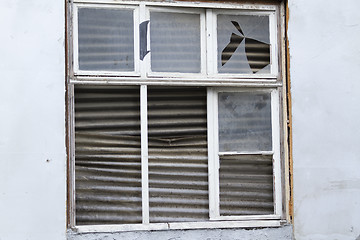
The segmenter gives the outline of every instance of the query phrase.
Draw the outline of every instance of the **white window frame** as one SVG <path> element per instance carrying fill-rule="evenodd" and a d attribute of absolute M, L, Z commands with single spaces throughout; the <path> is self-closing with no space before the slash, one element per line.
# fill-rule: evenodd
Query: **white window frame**
<path fill-rule="evenodd" d="M 282 130 L 281 116 L 284 75 L 279 71 L 284 61 L 281 57 L 280 50 L 283 43 L 280 37 L 279 18 L 284 10 L 280 6 L 255 4 L 198 3 L 184 2 L 160 2 L 126 1 L 119 2 L 115 0 L 75 0 L 71 5 L 72 13 L 70 49 L 70 62 L 73 61 L 72 70 L 69 75 L 68 84 L 69 95 L 68 99 L 69 105 L 70 164 L 69 195 L 70 206 L 69 211 L 69 227 L 78 232 L 103 232 L 149 230 L 224 228 L 280 227 L 284 221 L 285 215 L 283 204 L 283 192 L 281 158 L 281 138 Z M 141 137 L 142 207 L 142 224 L 101 225 L 75 226 L 75 166 L 75 143 L 74 135 L 75 131 L 74 112 L 74 88 L 75 84 L 140 85 L 141 119 Z M 149 205 L 147 123 L 147 89 L 149 85 L 186 86 L 198 86 L 207 87 L 208 134 L 209 142 L 208 154 L 209 168 L 209 221 L 202 222 L 149 223 Z M 272 136 L 274 167 L 274 214 L 268 215 L 244 216 L 219 216 L 219 186 L 218 169 L 219 165 L 217 105 L 217 93 L 224 91 L 248 91 L 250 90 L 271 92 Z M 125 8 L 134 9 L 134 72 L 92 71 L 80 71 L 78 67 L 77 18 L 77 11 L 79 7 L 112 8 Z M 201 14 L 201 74 L 157 73 L 150 70 L 150 52 L 141 63 L 139 59 L 139 23 L 150 19 L 149 9 L 161 10 L 170 9 L 176 12 L 196 12 Z M 234 10 L 250 14 L 259 13 L 270 16 L 271 68 L 270 74 L 217 74 L 217 56 L 216 15 L 223 12 L 231 14 Z M 148 30 L 147 42 L 150 47 L 150 31 Z"/>
<path fill-rule="evenodd" d="M 154 7 L 150 6 L 146 8 L 146 19 L 150 21 L 148 33 L 149 38 L 148 39 L 148 45 L 151 50 L 150 35 L 151 25 L 150 12 L 155 12 L 176 13 L 195 14 L 199 14 L 200 18 L 200 58 L 201 56 L 200 65 L 200 73 L 190 73 L 168 72 L 156 72 L 151 70 L 151 55 L 152 53 L 150 49 L 149 55 L 144 58 L 147 58 L 146 65 L 146 73 L 147 77 L 151 78 L 155 78 L 170 77 L 168 78 L 180 77 L 189 79 L 190 78 L 206 78 L 206 30 L 205 11 L 201 9 L 178 8 L 160 7 Z"/>
<path fill-rule="evenodd" d="M 279 123 L 280 119 L 279 112 L 279 94 L 276 88 L 265 89 L 243 88 L 208 88 L 207 102 L 208 110 L 208 140 L 209 178 L 209 198 L 210 220 L 246 220 L 281 219 L 282 211 L 281 165 L 280 156 L 280 127 Z M 248 155 L 246 154 L 257 155 L 269 155 L 273 156 L 273 176 L 274 180 L 273 184 L 274 210 L 274 214 L 266 215 L 242 216 L 220 216 L 220 209 L 219 175 L 220 163 L 219 156 L 224 155 Z M 271 112 L 272 150 L 270 151 L 257 151 L 223 152 L 219 152 L 219 133 L 218 110 L 218 94 L 221 92 L 234 92 L 238 93 L 242 92 L 271 93 Z"/>

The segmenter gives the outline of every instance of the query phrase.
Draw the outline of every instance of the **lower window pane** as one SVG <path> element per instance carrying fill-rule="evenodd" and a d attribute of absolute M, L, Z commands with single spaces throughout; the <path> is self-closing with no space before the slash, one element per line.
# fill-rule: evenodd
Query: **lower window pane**
<path fill-rule="evenodd" d="M 208 207 L 208 176 L 207 153 L 207 126 L 206 103 L 206 92 L 205 88 L 153 87 L 149 87 L 148 92 L 148 101 L 149 175 L 150 217 L 150 222 L 204 221 L 208 219 L 209 214 Z"/>
<path fill-rule="evenodd" d="M 219 181 L 220 185 L 220 215 L 223 216 L 250 215 L 274 214 L 273 193 L 273 179 L 272 156 L 252 155 L 233 155 L 231 156 L 221 156 L 220 159 Z"/>
<path fill-rule="evenodd" d="M 141 196 L 141 169 L 140 146 L 140 122 L 139 87 L 91 86 L 75 86 L 75 181 L 76 203 L 76 225 L 142 223 Z"/>

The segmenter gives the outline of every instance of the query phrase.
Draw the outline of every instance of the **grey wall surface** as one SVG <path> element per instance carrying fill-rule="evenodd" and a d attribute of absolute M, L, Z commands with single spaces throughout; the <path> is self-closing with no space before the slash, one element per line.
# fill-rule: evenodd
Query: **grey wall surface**
<path fill-rule="evenodd" d="M 308 1 L 304 0 L 289 0 L 290 17 L 289 28 L 291 85 L 293 109 L 294 210 L 294 230 L 296 240 L 354 240 L 360 235 L 360 129 L 359 125 L 360 113 L 360 79 L 359 75 L 360 67 L 360 1 L 356 0 L 331 1 L 325 0 Z"/>

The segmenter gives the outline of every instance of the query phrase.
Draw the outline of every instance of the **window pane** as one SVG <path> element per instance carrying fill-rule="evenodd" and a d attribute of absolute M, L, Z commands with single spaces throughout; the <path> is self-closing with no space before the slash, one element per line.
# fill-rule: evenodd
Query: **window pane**
<path fill-rule="evenodd" d="M 151 57 L 151 68 L 153 72 L 165 72 L 198 73 L 200 72 L 201 59 L 200 48 L 200 14 L 173 13 L 151 12 L 150 17 Z"/>
<path fill-rule="evenodd" d="M 269 27 L 269 16 L 231 15 L 217 15 L 217 22 L 218 60 L 218 73 L 235 73 L 250 74 L 259 72 L 260 73 L 270 73 L 270 50 Z"/>
<path fill-rule="evenodd" d="M 219 133 L 219 152 L 233 151 L 237 152 L 242 151 L 272 151 L 272 145 L 271 114 L 271 100 L 270 93 L 238 92 L 226 92 L 222 93 L 219 93 L 218 100 Z"/>
<path fill-rule="evenodd" d="M 273 179 L 272 156 L 264 156 L 260 155 L 256 156 L 252 155 L 235 155 L 231 156 L 220 156 L 219 182 L 220 186 L 220 216 L 243 215 L 274 214 L 273 191 Z"/>
<path fill-rule="evenodd" d="M 139 87 L 77 86 L 75 90 L 75 173 L 76 225 L 142 223 L 141 179 L 140 130 Z"/>
<path fill-rule="evenodd" d="M 79 70 L 127 71 L 134 71 L 134 45 L 133 10 L 116 9 L 79 8 L 78 17 L 78 34 L 79 56 Z"/>
<path fill-rule="evenodd" d="M 202 221 L 207 220 L 209 215 L 208 194 L 207 133 L 206 92 L 204 88 L 164 87 L 149 87 L 148 92 L 148 98 L 149 164 L 149 183 L 150 205 L 150 222 Z"/>

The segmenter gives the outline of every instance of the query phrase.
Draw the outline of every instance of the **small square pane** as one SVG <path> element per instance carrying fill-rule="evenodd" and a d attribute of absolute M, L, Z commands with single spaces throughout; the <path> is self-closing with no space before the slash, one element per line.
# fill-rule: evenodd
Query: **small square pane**
<path fill-rule="evenodd" d="M 270 93 L 238 92 L 225 92 L 219 93 L 218 100 L 219 133 L 219 152 L 239 152 L 243 151 L 247 152 L 252 151 L 271 151 L 272 149 L 271 107 L 271 100 Z"/>
<path fill-rule="evenodd" d="M 80 8 L 79 7 L 78 16 L 78 33 L 79 61 L 79 70 L 106 71 L 134 71 L 134 35 L 133 10 L 121 9 Z"/>
<path fill-rule="evenodd" d="M 176 13 L 152 12 L 150 14 L 151 64 L 151 70 L 154 72 L 169 72 L 192 73 L 200 73 L 201 69 L 201 53 L 200 30 L 200 14 Z"/>
<path fill-rule="evenodd" d="M 217 16 L 217 43 L 218 41 L 217 51 L 218 73 L 250 74 L 261 73 L 265 74 L 270 72 L 270 49 L 269 20 L 269 16 L 243 15 L 220 15 Z"/>

